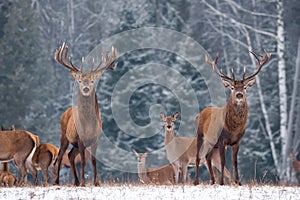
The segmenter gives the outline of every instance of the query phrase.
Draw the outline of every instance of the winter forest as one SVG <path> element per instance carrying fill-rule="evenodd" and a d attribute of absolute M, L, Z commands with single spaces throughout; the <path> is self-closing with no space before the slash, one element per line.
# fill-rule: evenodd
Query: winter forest
<path fill-rule="evenodd" d="M 69 52 L 76 66 L 80 66 L 82 57 L 86 57 L 85 67 L 87 71 L 91 55 L 98 61 L 102 54 L 91 53 L 97 46 L 103 53 L 114 45 L 118 51 L 118 67 L 116 71 L 106 71 L 97 84 L 98 102 L 103 123 L 103 131 L 99 139 L 99 145 L 97 153 L 98 171 L 101 181 L 137 181 L 136 168 L 137 160 L 131 149 L 141 152 L 150 151 L 147 162 L 152 168 L 168 163 L 165 152 L 163 123 L 158 114 L 163 111 L 168 115 L 180 112 L 180 119 L 176 121 L 176 135 L 195 136 L 195 116 L 207 106 L 223 106 L 229 93 L 218 77 L 208 78 L 205 74 L 213 75 L 211 67 L 205 63 L 204 57 L 207 53 L 213 59 L 217 51 L 220 55 L 218 66 L 225 73 L 229 73 L 233 67 L 238 78 L 242 77 L 244 66 L 250 74 L 257 68 L 257 63 L 250 50 L 262 55 L 265 48 L 271 55 L 271 59 L 256 77 L 256 84 L 247 90 L 248 116 L 246 131 L 242 139 L 238 157 L 240 178 L 242 183 L 256 182 L 261 183 L 296 183 L 296 176 L 291 167 L 290 152 L 300 152 L 300 90 L 299 86 L 300 50 L 300 0 L 252 0 L 248 1 L 236 0 L 117 0 L 111 1 L 99 0 L 95 1 L 83 0 L 52 1 L 44 0 L 7 0 L 0 3 L 0 123 L 7 127 L 14 123 L 16 129 L 27 130 L 38 135 L 41 143 L 47 142 L 60 147 L 60 116 L 69 107 L 76 104 L 77 85 L 68 70 L 54 60 L 54 52 L 64 42 L 69 43 Z M 226 156 L 226 166 L 232 173 L 231 150 L 229 147 Z M 205 167 L 200 167 L 200 177 L 202 181 L 209 181 L 209 176 Z M 61 174 L 67 182 L 72 176 L 69 169 Z M 193 42 L 178 41 L 175 36 L 183 36 Z M 194 180 L 195 168 L 189 168 L 190 179 Z M 87 164 L 87 176 L 92 174 L 91 164 Z M 209 88 L 221 92 L 215 97 Z M 190 43 L 197 43 L 203 50 L 198 49 Z M 147 36 L 140 42 L 141 32 Z M 191 100 L 186 97 L 194 96 Z"/>

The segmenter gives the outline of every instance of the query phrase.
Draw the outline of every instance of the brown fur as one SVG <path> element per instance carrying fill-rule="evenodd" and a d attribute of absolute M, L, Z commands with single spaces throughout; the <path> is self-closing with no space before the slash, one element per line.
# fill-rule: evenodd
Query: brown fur
<path fill-rule="evenodd" d="M 27 131 L 21 130 L 16 130 L 14 131 L 1 131 L 0 134 L 0 162 L 6 162 L 12 160 L 13 160 L 20 173 L 20 179 L 18 183 L 18 185 L 22 185 L 25 183 L 25 179 L 27 175 L 27 164 L 31 159 L 36 148 L 38 144 L 38 136 L 35 135 Z"/>
<path fill-rule="evenodd" d="M 53 176 L 57 176 L 55 174 L 56 172 L 54 168 L 54 163 L 56 160 L 58 155 L 59 149 L 55 146 L 51 144 L 47 143 L 42 143 L 44 144 L 40 144 L 34 154 L 32 160 L 32 162 L 36 170 L 42 170 L 43 175 L 44 179 L 44 185 L 47 186 L 49 182 L 49 175 L 48 171 L 49 169 L 53 171 Z"/>
<path fill-rule="evenodd" d="M 176 184 L 175 179 L 175 174 L 173 168 L 171 164 L 156 168 L 147 168 L 146 159 L 148 152 L 142 153 L 137 153 L 134 149 L 133 151 L 138 159 L 138 174 L 141 182 L 147 184 L 155 184 L 159 185 L 164 184 Z"/>
<path fill-rule="evenodd" d="M 15 186 L 17 181 L 16 182 L 16 177 L 10 172 L 9 171 L 9 163 L 5 162 L 7 163 L 2 163 L 2 168 L 0 172 L 0 185 L 4 187 L 10 187 Z"/>
<path fill-rule="evenodd" d="M 211 62 L 206 56 L 206 62 L 212 65 L 212 67 L 215 73 L 222 78 L 223 85 L 231 90 L 230 98 L 224 106 L 220 108 L 209 107 L 200 112 L 196 119 L 196 125 L 197 129 L 196 133 L 197 141 L 196 170 L 196 174 L 194 183 L 195 185 L 199 184 L 198 179 L 198 167 L 201 160 L 202 164 L 206 159 L 210 175 L 211 183 L 214 184 L 215 180 L 211 164 L 213 148 L 218 148 L 219 150 L 221 162 L 221 175 L 220 184 L 223 185 L 224 181 L 225 154 L 227 146 L 232 146 L 232 161 L 234 170 L 235 180 L 236 184 L 240 184 L 238 171 L 237 156 L 241 140 L 245 132 L 246 123 L 248 116 L 248 110 L 246 96 L 246 89 L 254 85 L 255 81 L 254 77 L 258 74 L 264 64 L 268 62 L 270 58 L 270 54 L 265 51 L 265 55 L 261 57 L 252 52 L 260 65 L 254 73 L 246 77 L 246 70 L 244 70 L 243 79 L 241 80 L 236 80 L 232 69 L 232 78 L 219 71 L 216 65 L 219 55 L 217 53 L 215 60 Z"/>
<path fill-rule="evenodd" d="M 71 168 L 71 165 L 69 160 L 68 155 L 70 151 L 71 150 L 67 150 L 63 156 L 61 164 L 61 168 L 65 167 L 66 168 Z M 80 155 L 77 155 L 74 160 L 75 165 L 79 164 L 80 162 L 81 164 L 81 159 Z M 87 150 L 85 150 L 86 165 L 88 161 L 90 156 L 90 152 Z"/>
<path fill-rule="evenodd" d="M 160 115 L 164 122 L 165 134 L 165 145 L 167 156 L 173 167 L 175 172 L 175 179 L 177 184 L 178 182 L 179 171 L 181 167 L 182 175 L 182 183 L 185 184 L 187 175 L 187 170 L 188 166 L 196 166 L 196 160 L 197 142 L 196 138 L 184 137 L 175 137 L 174 130 L 174 123 L 180 114 L 177 112 L 172 116 L 165 116 L 163 112 Z M 221 171 L 221 166 L 219 152 L 214 149 L 212 156 L 212 163 L 213 167 Z M 225 175 L 228 179 L 229 183 L 231 183 L 231 175 L 226 166 L 224 170 Z M 217 177 L 217 173 L 215 173 L 215 177 Z"/>
<path fill-rule="evenodd" d="M 298 158 L 297 157 L 298 153 L 294 152 L 291 152 L 290 154 L 292 167 L 295 174 L 296 178 L 298 182 L 298 185 L 300 185 L 300 161 L 296 159 Z"/>
<path fill-rule="evenodd" d="M 67 109 L 61 116 L 61 129 L 60 148 L 57 161 L 56 160 L 55 166 L 56 170 L 55 184 L 59 184 L 59 173 L 63 156 L 68 148 L 70 142 L 73 146 L 68 155 L 74 179 L 74 185 L 79 185 L 79 181 L 77 175 L 74 161 L 78 153 L 81 155 L 81 181 L 80 185 L 84 187 L 85 183 L 84 170 L 86 162 L 85 153 L 86 148 L 90 148 L 92 160 L 92 164 L 94 173 L 94 185 L 99 185 L 96 167 L 96 153 L 98 142 L 98 138 L 102 130 L 102 122 L 98 105 L 97 96 L 94 87 L 95 82 L 101 78 L 103 72 L 108 69 L 116 70 L 117 63 L 114 63 L 116 58 L 116 52 L 113 47 L 110 58 L 107 53 L 103 59 L 105 62 L 105 66 L 100 69 L 100 65 L 95 69 L 92 68 L 90 72 L 84 73 L 81 66 L 80 70 L 72 64 L 71 59 L 69 64 L 66 60 L 68 51 L 68 47 L 64 42 L 63 45 L 55 52 L 54 59 L 67 68 L 71 70 L 71 75 L 79 83 L 78 96 L 78 105 Z M 94 65 L 93 61 L 92 65 Z"/>

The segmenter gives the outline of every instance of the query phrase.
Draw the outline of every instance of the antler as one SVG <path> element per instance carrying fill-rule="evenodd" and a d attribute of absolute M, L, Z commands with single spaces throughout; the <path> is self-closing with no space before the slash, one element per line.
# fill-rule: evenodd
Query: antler
<path fill-rule="evenodd" d="M 69 60 L 70 64 L 67 63 L 68 49 L 68 45 L 64 43 L 55 51 L 54 58 L 55 60 L 66 67 L 72 71 L 76 72 L 81 71 L 76 67 L 74 66 L 72 62 L 72 58 L 70 56 Z M 64 58 L 62 58 L 63 56 L 64 53 Z"/>
<path fill-rule="evenodd" d="M 219 76 L 223 79 L 228 79 L 226 80 L 234 81 L 235 79 L 234 72 L 233 68 L 231 69 L 232 77 L 230 77 L 226 75 L 221 71 L 217 68 L 217 61 L 219 57 L 219 53 L 216 53 L 216 55 L 214 61 L 210 61 L 209 57 L 208 56 L 208 55 L 205 56 L 205 60 L 208 64 L 212 65 L 213 71 Z"/>
<path fill-rule="evenodd" d="M 115 62 L 116 58 L 116 49 L 113 47 L 112 46 L 111 56 L 109 56 L 109 52 L 107 51 L 105 55 L 105 57 L 103 54 L 102 59 L 102 60 L 95 70 L 92 69 L 92 72 L 102 72 L 106 70 L 110 69 L 114 71 L 117 67 L 118 62 Z M 100 66 L 101 66 L 103 62 L 105 62 L 105 66 L 104 66 L 100 68 Z"/>
<path fill-rule="evenodd" d="M 258 55 L 252 51 L 249 52 L 254 55 L 254 56 L 258 62 L 259 66 L 258 67 L 254 73 L 246 77 L 245 76 L 245 68 L 244 70 L 243 81 L 246 81 L 253 78 L 259 73 L 261 69 L 270 59 L 271 55 L 264 49 L 265 54 L 263 56 L 259 55 Z M 261 60 L 260 58 L 261 56 Z"/>

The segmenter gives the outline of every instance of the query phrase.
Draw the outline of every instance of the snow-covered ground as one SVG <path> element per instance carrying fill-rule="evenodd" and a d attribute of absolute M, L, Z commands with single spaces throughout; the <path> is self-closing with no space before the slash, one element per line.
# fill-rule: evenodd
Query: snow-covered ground
<path fill-rule="evenodd" d="M 99 187 L 95 187 L 91 186 L 87 187 L 58 186 L 42 187 L 0 188 L 0 199 L 31 199 L 35 200 L 46 199 L 53 199 L 57 200 L 62 199 L 115 199 L 120 200 L 127 199 L 131 200 L 136 199 L 200 199 L 211 200 L 219 199 L 217 200 L 240 199 L 281 200 L 300 199 L 300 187 L 274 186 L 220 186 L 216 185 L 182 186 L 153 186 L 131 185 L 121 185 L 115 186 L 103 185 Z"/>

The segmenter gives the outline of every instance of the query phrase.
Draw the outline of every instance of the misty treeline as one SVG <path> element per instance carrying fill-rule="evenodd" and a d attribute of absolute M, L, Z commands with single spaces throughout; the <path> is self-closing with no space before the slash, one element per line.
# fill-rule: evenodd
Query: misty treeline
<path fill-rule="evenodd" d="M 300 8 L 298 0 L 285 1 L 281 0 L 252 0 L 248 1 L 236 0 L 132 0 L 98 1 L 80 0 L 54 1 L 41 0 L 9 0 L 0 2 L 0 123 L 8 127 L 13 123 L 17 129 L 26 129 L 40 136 L 41 142 L 49 142 L 59 147 L 60 128 L 59 119 L 64 110 L 73 104 L 72 99 L 74 82 L 67 70 L 53 60 L 54 50 L 63 42 L 68 42 L 75 65 L 80 65 L 81 57 L 86 55 L 102 40 L 127 30 L 144 27 L 162 27 L 178 31 L 192 37 L 213 57 L 216 52 L 220 52 L 219 67 L 229 74 L 233 66 L 238 77 L 246 65 L 248 74 L 257 68 L 256 60 L 249 54 L 250 49 L 261 55 L 264 47 L 272 55 L 271 60 L 256 77 L 256 85 L 248 91 L 249 116 L 245 135 L 243 139 L 238 157 L 240 174 L 242 182 L 256 181 L 261 182 L 294 182 L 295 179 L 291 169 L 289 155 L 289 151 L 299 151 L 300 131 L 299 70 L 299 59 Z M 141 151 L 163 148 L 163 132 L 149 138 L 138 138 L 128 135 L 119 128 L 112 115 L 110 104 L 113 87 L 120 77 L 129 70 L 154 60 L 159 63 L 170 66 L 183 74 L 195 90 L 200 105 L 199 111 L 210 104 L 209 94 L 201 76 L 183 59 L 169 52 L 148 49 L 131 52 L 120 56 L 118 68 L 115 72 L 106 72 L 101 79 L 97 89 L 103 124 L 103 130 L 110 141 L 120 148 L 130 152 L 133 147 Z M 148 84 L 136 89 L 130 100 L 129 105 L 130 114 L 135 123 L 142 126 L 150 123 L 149 108 L 155 104 L 162 104 L 169 115 L 180 110 L 179 100 L 172 94 L 172 90 L 153 84 Z M 103 164 L 98 168 L 102 175 L 111 168 Z M 227 155 L 227 164 L 231 170 L 231 156 Z M 102 157 L 116 156 L 112 150 L 111 154 Z M 194 173 L 193 167 L 189 172 Z M 207 175 L 207 170 L 202 172 Z M 162 127 L 162 123 L 156 126 Z"/>

